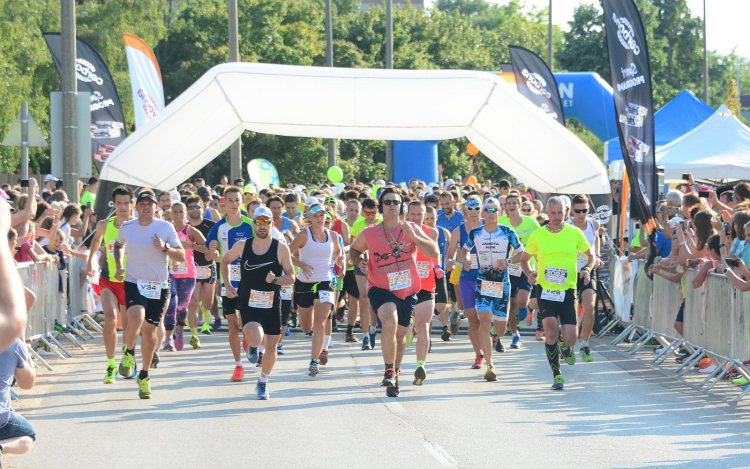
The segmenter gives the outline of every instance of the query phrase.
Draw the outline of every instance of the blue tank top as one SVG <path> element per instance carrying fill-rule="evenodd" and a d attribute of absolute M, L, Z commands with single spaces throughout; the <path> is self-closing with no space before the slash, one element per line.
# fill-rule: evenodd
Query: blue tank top
<path fill-rule="evenodd" d="M 476 246 L 473 246 L 470 252 L 470 261 L 473 265 L 477 267 L 467 271 L 462 268 L 460 278 L 461 279 L 476 281 L 479 271 L 478 266 Z M 466 243 L 468 239 L 468 234 L 466 231 L 466 225 L 462 224 L 459 229 L 460 235 L 459 249 L 463 249 L 463 247 Z"/>
<path fill-rule="evenodd" d="M 438 245 L 440 253 L 441 259 L 441 263 L 440 265 L 443 270 L 445 270 L 445 249 L 447 242 L 446 237 L 445 239 L 444 231 L 442 227 L 437 227 L 439 233 L 438 240 Z"/>
<path fill-rule="evenodd" d="M 290 219 L 286 217 L 282 216 L 283 220 L 283 226 L 281 230 L 279 231 L 287 231 L 291 233 L 292 229 L 291 231 Z"/>

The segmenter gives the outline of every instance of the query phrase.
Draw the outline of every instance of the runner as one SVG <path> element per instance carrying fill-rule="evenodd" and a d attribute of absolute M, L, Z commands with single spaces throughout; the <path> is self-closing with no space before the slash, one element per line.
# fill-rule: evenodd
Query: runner
<path fill-rule="evenodd" d="M 185 262 L 185 253 L 173 226 L 165 221 L 154 218 L 157 201 L 155 194 L 149 189 L 145 189 L 136 197 L 136 209 L 138 213 L 138 219 L 125 222 L 121 226 L 114 244 L 114 257 L 116 269 L 115 280 L 125 280 L 124 287 L 128 319 L 128 323 L 124 331 L 125 346 L 122 360 L 119 366 L 119 373 L 124 377 L 131 377 L 135 369 L 134 353 L 139 332 L 141 333 L 142 368 L 137 379 L 140 399 L 150 399 L 152 395 L 150 387 L 149 368 L 158 344 L 156 331 L 169 298 L 167 259 L 179 262 Z M 127 275 L 123 266 L 123 249 L 127 244 L 129 261 Z"/>
<path fill-rule="evenodd" d="M 116 382 L 116 361 L 115 357 L 118 339 L 117 332 L 118 312 L 124 329 L 128 325 L 128 316 L 125 312 L 125 294 L 123 281 L 115 278 L 116 267 L 114 257 L 114 246 L 118 236 L 118 232 L 122 224 L 132 219 L 132 208 L 135 197 L 133 192 L 128 186 L 117 186 L 112 193 L 114 215 L 108 219 L 102 220 L 97 223 L 86 265 L 86 271 L 91 278 L 96 274 L 94 265 L 96 254 L 104 241 L 104 247 L 102 257 L 104 258 L 99 280 L 102 311 L 105 317 L 103 337 L 107 359 L 107 369 L 103 382 L 108 385 Z M 127 259 L 125 255 L 121 264 L 125 267 Z M 136 368 L 134 362 L 133 366 L 134 372 L 126 378 L 132 378 Z"/>
<path fill-rule="evenodd" d="M 444 281 L 444 273 L 440 266 L 440 259 L 433 259 L 426 256 L 419 248 L 416 257 L 417 271 L 420 283 L 420 289 L 417 295 L 417 300 L 414 312 L 414 329 L 418 338 L 416 348 L 417 366 L 415 371 L 413 384 L 421 386 L 426 377 L 425 364 L 430 345 L 431 322 L 435 308 L 436 276 Z M 412 223 L 428 237 L 437 243 L 438 236 L 438 230 L 424 225 L 425 207 L 420 200 L 410 202 L 408 210 L 408 221 Z M 411 334 L 405 346 L 409 347 Z"/>
<path fill-rule="evenodd" d="M 209 323 L 211 318 L 211 309 L 213 305 L 215 296 L 215 284 L 217 277 L 217 270 L 215 262 L 207 260 L 205 256 L 205 249 L 201 249 L 194 248 L 194 259 L 196 271 L 196 286 L 191 297 L 188 308 L 191 333 L 190 345 L 194 348 L 200 348 L 200 342 L 197 336 L 197 326 L 199 322 L 199 309 L 202 313 L 203 321 L 201 333 L 211 335 L 211 327 Z M 204 208 L 197 196 L 187 197 L 185 202 L 187 209 L 188 220 L 191 227 L 197 230 L 203 237 L 205 246 L 205 240 L 215 223 L 204 216 Z"/>
<path fill-rule="evenodd" d="M 381 343 L 385 365 L 383 384 L 387 385 L 386 395 L 393 398 L 399 395 L 398 373 L 402 361 L 408 335 L 420 285 L 416 263 L 416 247 L 428 258 L 437 259 L 439 255 L 438 245 L 410 222 L 402 223 L 398 219 L 402 211 L 403 199 L 393 188 L 387 187 L 381 193 L 379 201 L 379 210 L 383 215 L 383 221 L 362 231 L 350 248 L 350 254 L 355 265 L 359 265 L 361 269 L 367 269 L 368 297 L 380 320 L 382 333 Z M 363 254 L 368 250 L 372 252 L 367 261 Z"/>
<path fill-rule="evenodd" d="M 166 335 L 164 350 L 171 351 L 181 351 L 184 346 L 183 333 L 188 313 L 189 304 L 196 285 L 197 271 L 194 259 L 194 251 L 206 251 L 204 235 L 196 228 L 185 223 L 186 217 L 185 205 L 181 202 L 176 202 L 172 207 L 172 223 L 182 244 L 186 257 L 185 262 L 170 261 L 170 276 L 173 290 L 177 294 L 170 299 L 170 304 L 164 319 Z M 190 344 L 194 349 L 201 347 L 197 334 L 197 327 L 191 327 L 191 335 Z M 177 333 L 173 339 L 175 323 L 177 324 Z M 197 325 L 197 320 L 193 324 Z"/>
<path fill-rule="evenodd" d="M 470 262 L 469 255 L 472 249 L 476 249 L 479 270 L 475 284 L 475 293 L 476 309 L 480 324 L 479 331 L 479 344 L 487 364 L 487 370 L 484 377 L 487 381 L 497 381 L 497 376 L 492 359 L 492 340 L 490 336 L 490 329 L 494 324 L 494 330 L 505 332 L 508 315 L 509 292 L 511 287 L 508 274 L 508 266 L 521 259 L 523 248 L 515 232 L 509 227 L 497 224 L 501 209 L 499 201 L 494 198 L 488 198 L 483 205 L 485 221 L 484 227 L 475 228 L 470 232 L 461 252 L 460 260 L 465 263 Z"/>
<path fill-rule="evenodd" d="M 257 362 L 259 357 L 257 350 L 261 345 L 265 346 L 266 352 L 262 362 L 260 377 L 256 385 L 257 398 L 262 400 L 269 399 L 267 383 L 277 358 L 277 345 L 281 337 L 281 327 L 282 323 L 281 308 L 280 287 L 292 285 L 295 279 L 289 248 L 283 243 L 270 236 L 270 229 L 273 225 L 273 214 L 267 207 L 259 207 L 254 212 L 253 220 L 256 236 L 246 241 L 239 241 L 222 257 L 221 270 L 223 278 L 229 277 L 229 265 L 240 259 L 241 270 L 239 292 L 229 283 L 226 287 L 227 297 L 237 299 L 237 304 L 241 312 L 244 334 L 248 342 L 248 358 L 251 363 Z"/>
<path fill-rule="evenodd" d="M 577 282 L 577 293 L 579 300 L 583 307 L 583 317 L 581 323 L 581 345 L 580 352 L 584 362 L 593 362 L 593 357 L 590 350 L 589 341 L 592 332 L 594 321 L 594 311 L 596 299 L 597 277 L 597 271 L 594 267 L 590 272 L 590 282 L 585 282 L 580 277 Z M 572 200 L 573 217 L 567 222 L 582 231 L 595 256 L 594 266 L 598 266 L 601 262 L 599 258 L 600 246 L 598 233 L 600 226 L 598 221 L 588 217 L 589 206 L 589 198 L 584 194 L 577 194 Z M 587 258 L 579 252 L 577 263 L 577 270 L 581 271 L 587 264 Z"/>
<path fill-rule="evenodd" d="M 333 305 L 332 268 L 332 257 L 337 260 L 337 264 L 341 265 L 343 258 L 337 239 L 325 226 L 326 212 L 322 204 L 314 204 L 308 208 L 310 225 L 296 236 L 290 247 L 290 251 L 298 256 L 293 258 L 294 264 L 300 267 L 299 275 L 294 284 L 294 298 L 297 305 L 301 328 L 305 334 L 314 331 L 311 349 L 311 360 L 308 371 L 310 376 L 315 377 L 319 371 L 318 364 L 326 344 L 326 323 L 330 316 Z"/>
<path fill-rule="evenodd" d="M 281 232 L 288 231 L 294 236 L 299 232 L 299 227 L 295 221 L 287 217 L 282 215 L 282 209 L 284 208 L 284 204 L 279 196 L 273 196 L 268 198 L 266 205 L 271 211 L 273 214 L 274 227 Z"/>
<path fill-rule="evenodd" d="M 221 219 L 221 216 L 218 210 L 215 209 L 209 206 L 213 199 L 210 192 L 208 188 L 204 186 L 200 186 L 197 190 L 197 195 L 201 203 L 205 217 L 207 220 L 215 222 Z"/>
<path fill-rule="evenodd" d="M 330 215 L 326 220 L 326 227 L 339 235 L 339 243 L 345 258 L 348 258 L 348 251 L 350 243 L 350 229 L 349 225 L 343 222 L 339 216 L 338 204 L 338 200 L 333 197 L 329 196 L 324 199 L 324 206 Z M 336 313 L 333 317 L 332 324 L 332 331 L 338 331 L 338 327 L 336 324 L 337 319 L 343 319 L 343 306 L 340 306 L 344 284 L 343 279 L 345 275 L 346 263 L 343 268 L 336 267 L 334 274 L 334 288 L 335 294 L 333 311 Z M 340 312 L 341 317 L 337 318 Z"/>
<path fill-rule="evenodd" d="M 331 261 L 332 269 L 331 275 L 332 279 L 331 283 L 334 293 L 332 311 L 336 309 L 340 293 L 343 287 L 343 278 L 344 274 L 343 267 L 343 260 L 341 265 L 336 265 L 336 258 L 332 257 Z M 335 239 L 334 242 L 339 246 L 342 257 L 345 249 L 343 238 L 340 233 L 333 230 L 334 220 L 339 220 L 335 213 L 335 207 L 330 204 L 326 210 L 325 228 L 329 230 Z M 332 332 L 337 331 L 334 327 L 335 321 L 335 316 L 332 312 L 326 322 L 324 346 L 319 359 L 320 365 L 326 365 L 328 361 L 328 349 L 331 345 Z"/>
<path fill-rule="evenodd" d="M 590 282 L 590 272 L 595 260 L 593 253 L 585 237 L 581 231 L 565 223 L 566 210 L 563 200 L 559 197 L 551 197 L 547 202 L 547 212 L 549 223 L 531 234 L 521 261 L 523 272 L 527 275 L 530 284 L 535 285 L 536 296 L 545 331 L 546 354 L 554 377 L 553 390 L 563 390 L 564 382 L 560 367 L 560 350 L 569 365 L 575 364 L 575 354 L 571 351 L 577 337 L 577 278 L 581 277 L 586 285 Z M 577 275 L 576 263 L 579 251 L 587 256 L 587 263 Z M 536 255 L 541 277 L 537 278 L 537 272 L 532 271 L 529 261 L 532 255 Z M 563 344 L 558 345 L 558 330 L 561 323 Z"/>
<path fill-rule="evenodd" d="M 512 335 L 511 349 L 518 349 L 520 345 L 520 335 L 517 322 L 526 319 L 532 287 L 522 270 L 519 263 L 513 263 L 508 268 L 511 283 L 509 294 L 511 299 L 508 320 Z M 512 229 L 516 234 L 522 245 L 526 245 L 532 232 L 539 228 L 539 224 L 534 218 L 523 215 L 519 211 L 521 204 L 519 195 L 514 192 L 506 196 L 506 216 L 500 218 L 499 223 Z M 501 333 L 496 327 L 497 335 L 504 335 L 504 328 Z M 532 258 L 530 262 L 533 268 L 536 261 Z"/>
<path fill-rule="evenodd" d="M 355 266 L 352 265 L 349 253 L 349 247 L 346 248 L 346 265 L 347 269 L 343 281 L 343 290 L 349 297 L 347 320 L 347 330 L 345 338 L 346 342 L 353 343 L 359 342 L 353 332 L 354 327 L 360 311 L 360 295 L 355 274 Z M 353 230 L 354 223 L 359 219 L 361 210 L 361 204 L 355 197 L 347 202 L 345 223 L 348 225 L 350 234 L 350 244 L 357 235 Z"/>
<path fill-rule="evenodd" d="M 354 269 L 354 273 L 358 289 L 360 295 L 359 302 L 359 309 L 360 323 L 363 335 L 362 346 L 362 350 L 371 350 L 375 348 L 377 317 L 371 307 L 369 299 L 367 294 L 364 293 L 368 291 L 367 271 L 361 269 L 360 264 L 352 262 Z M 374 225 L 379 222 L 381 218 L 378 212 L 377 204 L 374 199 L 367 197 L 362 203 L 362 211 L 363 217 L 354 223 L 351 232 L 351 237 L 355 239 L 366 228 Z M 350 247 L 350 259 L 351 257 L 351 245 Z M 366 261 L 364 265 L 368 265 Z"/>
<path fill-rule="evenodd" d="M 447 277 L 445 274 L 439 279 L 435 273 L 436 290 L 435 301 L 435 310 L 439 317 L 442 327 L 441 340 L 450 342 L 452 333 L 449 330 L 449 318 Z M 430 206 L 425 206 L 424 224 L 438 231 L 438 237 L 437 241 L 440 252 L 440 268 L 445 272 L 446 268 L 445 261 L 445 250 L 450 241 L 450 233 L 447 229 L 436 226 L 436 210 Z"/>
<path fill-rule="evenodd" d="M 208 250 L 205 256 L 207 260 L 214 260 L 219 259 L 237 243 L 253 237 L 254 233 L 252 220 L 243 215 L 240 210 L 241 204 L 241 189 L 235 186 L 230 186 L 225 189 L 224 202 L 228 215 L 213 226 L 206 239 Z M 237 314 L 238 308 L 237 298 L 230 298 L 226 296 L 225 285 L 230 283 L 236 290 L 239 286 L 241 266 L 240 259 L 236 259 L 229 265 L 229 278 L 222 277 L 222 298 L 223 314 L 228 323 L 230 347 L 235 361 L 235 367 L 231 381 L 242 381 L 244 374 L 244 367 L 241 359 L 240 328 L 239 318 Z"/>
<path fill-rule="evenodd" d="M 451 301 L 454 305 L 453 311 L 450 315 L 451 335 L 458 335 L 460 317 L 459 306 L 463 307 L 460 297 L 460 290 L 458 284 L 461 273 L 460 269 L 452 275 L 454 270 L 453 257 L 456 251 L 454 246 L 451 255 L 447 256 L 446 263 L 446 276 L 449 280 L 447 283 L 448 293 Z M 439 201 L 441 209 L 437 214 L 437 226 L 446 229 L 452 235 L 455 229 L 463 223 L 465 218 L 463 213 L 455 210 L 457 202 L 454 198 L 453 193 L 446 190 L 439 197 Z M 448 183 L 446 180 L 446 189 L 448 188 Z"/>

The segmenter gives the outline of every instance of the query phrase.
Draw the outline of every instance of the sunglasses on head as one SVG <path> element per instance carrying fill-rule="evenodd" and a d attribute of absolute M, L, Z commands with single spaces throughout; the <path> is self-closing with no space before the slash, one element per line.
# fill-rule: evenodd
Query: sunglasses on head
<path fill-rule="evenodd" d="M 202 206 L 200 205 L 192 205 L 187 207 L 189 211 L 190 210 L 197 210 L 202 208 Z"/>
<path fill-rule="evenodd" d="M 584 208 L 586 209 L 574 209 L 574 212 L 577 213 L 586 213 L 588 212 L 588 208 Z"/>
<path fill-rule="evenodd" d="M 401 201 L 397 200 L 390 199 L 386 200 L 383 200 L 382 204 L 386 206 L 395 205 L 401 205 Z"/>
<path fill-rule="evenodd" d="M 487 213 L 494 213 L 498 212 L 499 209 L 497 208 L 486 208 L 483 210 Z"/>
<path fill-rule="evenodd" d="M 363 211 L 362 213 L 366 216 L 373 216 L 377 214 L 377 211 Z"/>
<path fill-rule="evenodd" d="M 271 224 L 273 222 L 269 219 L 265 218 L 261 218 L 257 219 L 254 219 L 253 221 L 254 225 L 259 226 L 267 226 Z"/>

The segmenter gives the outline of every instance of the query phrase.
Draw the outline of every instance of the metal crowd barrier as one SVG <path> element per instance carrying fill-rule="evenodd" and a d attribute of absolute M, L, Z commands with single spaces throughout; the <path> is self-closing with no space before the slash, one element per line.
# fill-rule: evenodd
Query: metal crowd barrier
<path fill-rule="evenodd" d="M 639 267 L 633 293 L 633 311 L 631 323 L 612 343 L 617 344 L 630 334 L 631 338 L 638 333 L 639 339 L 629 347 L 628 352 L 634 354 L 651 339 L 657 340 L 664 347 L 652 361 L 658 365 L 683 348 L 690 353 L 675 373 L 678 377 L 686 373 L 704 357 L 709 357 L 716 365 L 715 370 L 707 375 L 698 387 L 702 387 L 712 380 L 706 390 L 711 389 L 732 368 L 750 381 L 750 369 L 742 363 L 750 357 L 750 293 L 741 293 L 723 275 L 711 274 L 701 287 L 696 289 L 691 286 L 697 272 L 689 268 L 685 273 L 684 307 L 683 318 L 683 336 L 679 337 L 674 325 L 683 295 L 682 282 L 675 283 L 656 275 L 653 281 L 649 280 L 643 269 Z M 737 401 L 750 391 L 750 386 L 733 400 Z"/>

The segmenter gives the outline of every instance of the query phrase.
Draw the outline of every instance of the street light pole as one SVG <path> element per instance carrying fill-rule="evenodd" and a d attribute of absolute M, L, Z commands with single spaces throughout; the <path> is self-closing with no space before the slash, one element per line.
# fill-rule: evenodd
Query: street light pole
<path fill-rule="evenodd" d="M 393 69 L 393 31 L 392 8 L 392 0 L 385 0 L 386 4 L 386 69 Z M 393 180 L 393 141 L 389 140 L 386 143 L 386 176 L 388 180 Z"/>
<path fill-rule="evenodd" d="M 703 0 L 703 47 L 704 51 L 703 52 L 704 68 L 703 72 L 704 84 L 704 97 L 703 95 L 704 102 L 708 103 L 708 63 L 707 54 L 706 17 L 706 0 Z"/>
<path fill-rule="evenodd" d="M 61 0 L 61 32 L 62 54 L 62 97 L 63 149 L 63 188 L 66 193 L 71 204 L 76 205 L 81 201 L 78 186 L 77 109 L 77 88 L 76 63 L 77 65 L 75 0 Z"/>
<path fill-rule="evenodd" d="M 229 62 L 240 62 L 239 51 L 238 28 L 238 15 L 237 0 L 227 0 L 228 16 Z M 231 182 L 233 183 L 235 179 L 242 177 L 241 139 L 241 136 L 230 146 L 230 172 Z"/>
<path fill-rule="evenodd" d="M 548 50 L 548 55 L 547 59 L 548 63 L 548 66 L 551 72 L 553 69 L 553 45 L 552 38 L 553 34 L 552 11 L 552 0 L 549 0 L 548 19 L 548 42 L 547 46 Z"/>
<path fill-rule="evenodd" d="M 332 32 L 332 9 L 331 0 L 326 0 L 325 4 L 326 12 L 325 10 L 326 18 L 326 51 L 327 67 L 334 67 L 333 53 Z M 336 154 L 335 139 L 328 139 L 328 166 L 331 167 L 336 165 Z"/>

